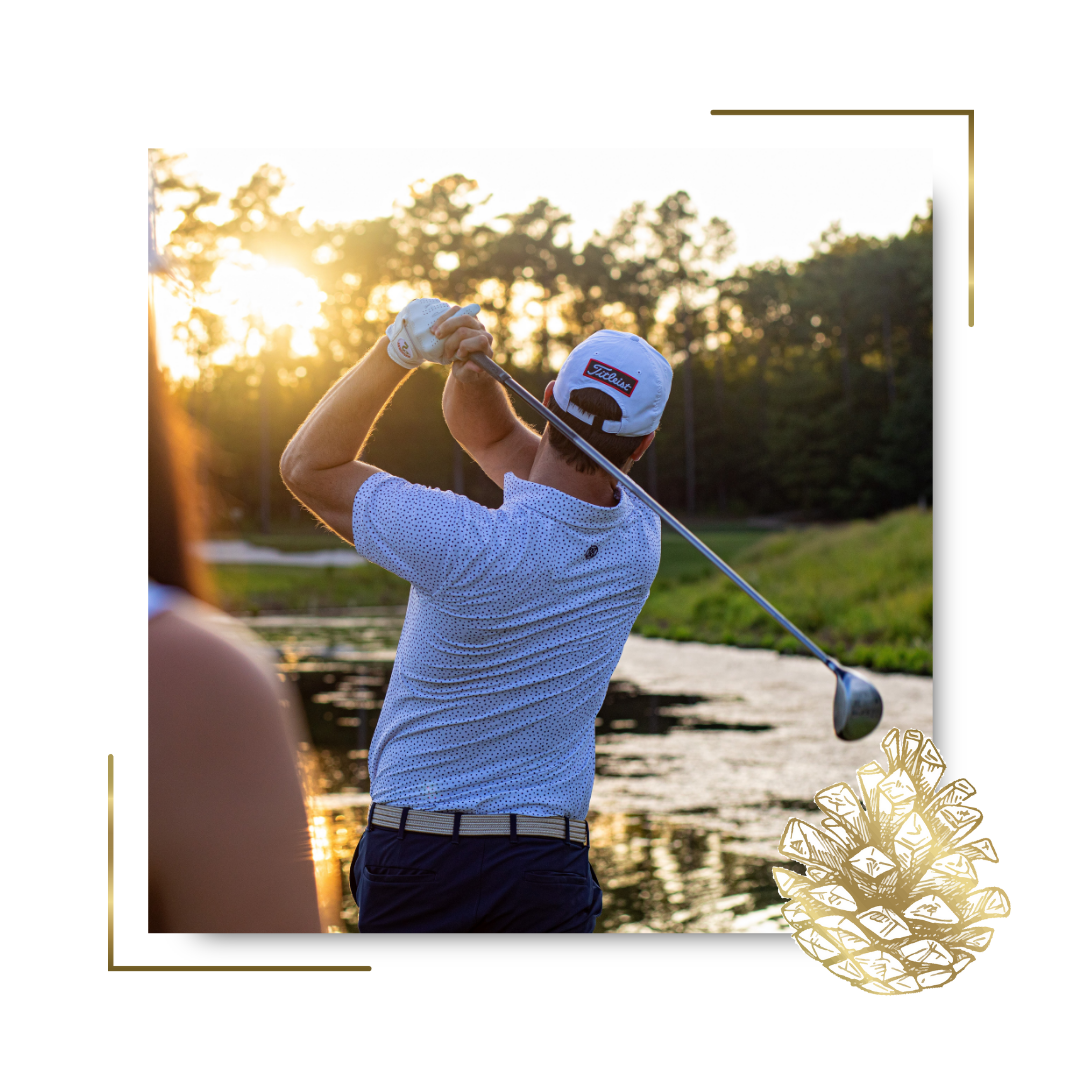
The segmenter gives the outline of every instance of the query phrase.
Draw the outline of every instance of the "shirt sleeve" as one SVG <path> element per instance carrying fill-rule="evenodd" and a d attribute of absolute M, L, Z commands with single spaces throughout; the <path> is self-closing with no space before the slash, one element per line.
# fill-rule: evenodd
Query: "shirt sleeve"
<path fill-rule="evenodd" d="M 360 555 L 408 581 L 423 592 L 436 593 L 458 578 L 483 548 L 491 527 L 489 510 L 461 495 L 410 483 L 389 473 L 376 473 L 359 487 L 354 501 L 352 522 L 355 547 Z"/>

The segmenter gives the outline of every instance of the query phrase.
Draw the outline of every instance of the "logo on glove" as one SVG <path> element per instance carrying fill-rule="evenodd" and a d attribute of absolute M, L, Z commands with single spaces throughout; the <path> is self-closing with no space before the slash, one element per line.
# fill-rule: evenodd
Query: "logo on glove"
<path fill-rule="evenodd" d="M 604 383 L 626 396 L 631 396 L 638 383 L 637 379 L 618 369 L 594 359 L 590 359 L 584 370 L 583 375 L 596 381 Z"/>
<path fill-rule="evenodd" d="M 408 361 L 413 359 L 408 339 L 405 335 L 400 335 L 395 341 L 395 346 Z"/>

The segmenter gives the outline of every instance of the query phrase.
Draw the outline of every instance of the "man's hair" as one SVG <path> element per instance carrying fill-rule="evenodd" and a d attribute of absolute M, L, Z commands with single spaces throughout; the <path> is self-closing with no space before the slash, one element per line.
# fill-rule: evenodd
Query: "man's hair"
<path fill-rule="evenodd" d="M 569 402 L 596 417 L 593 427 L 579 418 L 562 410 L 553 396 L 549 406 L 555 414 L 616 466 L 622 467 L 642 440 L 642 436 L 620 436 L 603 431 L 601 425 L 604 420 L 622 420 L 622 410 L 618 402 L 602 389 L 589 387 L 572 390 Z M 549 443 L 559 456 L 579 472 L 587 474 L 599 473 L 601 469 L 553 425 L 549 425 Z"/>

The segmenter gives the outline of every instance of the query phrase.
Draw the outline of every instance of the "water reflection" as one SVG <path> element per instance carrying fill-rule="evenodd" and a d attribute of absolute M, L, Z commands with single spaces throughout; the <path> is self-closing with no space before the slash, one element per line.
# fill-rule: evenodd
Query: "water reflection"
<path fill-rule="evenodd" d="M 718 831 L 674 816 L 639 813 L 590 813 L 591 860 L 604 892 L 604 906 L 595 932 L 654 933 L 790 932 L 780 915 L 781 905 L 770 872 L 777 863 L 797 872 L 803 869 L 794 863 L 749 856 L 730 849 L 726 838 Z M 312 799 L 312 816 L 320 837 L 317 862 L 323 918 L 335 932 L 356 932 L 357 910 L 349 891 L 348 872 L 352 855 L 367 822 L 368 808 L 366 796 L 340 792 Z"/>
<path fill-rule="evenodd" d="M 357 912 L 348 889 L 348 870 L 355 847 L 366 824 L 369 800 L 367 755 L 385 695 L 404 612 L 393 610 L 347 617 L 287 616 L 257 617 L 244 620 L 278 651 L 278 671 L 295 686 L 303 703 L 311 738 L 303 753 L 309 802 L 309 822 L 324 926 L 332 932 L 355 932 Z M 770 872 L 779 861 L 739 852 L 739 840 L 686 814 L 590 813 L 591 859 L 606 896 L 596 932 L 733 932 L 788 931 L 779 914 L 781 905 Z M 612 682 L 597 719 L 599 775 L 614 767 L 602 747 L 612 738 L 627 733 L 662 736 L 673 730 L 768 731 L 768 724 L 722 723 L 695 715 L 694 707 L 705 699 L 691 695 L 649 695 L 630 682 Z M 616 764 L 622 776 L 631 758 L 621 757 Z"/>
<path fill-rule="evenodd" d="M 697 695 L 657 694 L 644 692 L 633 683 L 612 680 L 596 720 L 597 735 L 627 732 L 638 734 L 666 734 L 673 728 L 685 730 L 744 731 L 754 732 L 772 730 L 773 725 L 760 723 L 725 722 L 695 715 L 692 707 L 707 699 Z M 736 695 L 729 695 L 728 700 L 743 700 Z"/>
<path fill-rule="evenodd" d="M 759 932 L 768 930 L 789 932 L 779 913 L 781 906 L 770 871 L 779 861 L 745 855 L 729 848 L 721 832 L 672 816 L 637 813 L 590 814 L 591 861 L 604 890 L 604 908 L 596 928 L 597 932 Z"/>

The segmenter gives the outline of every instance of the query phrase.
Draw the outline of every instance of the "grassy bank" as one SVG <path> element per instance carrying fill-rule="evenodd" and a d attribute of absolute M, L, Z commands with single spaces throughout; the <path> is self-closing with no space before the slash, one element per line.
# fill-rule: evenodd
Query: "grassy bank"
<path fill-rule="evenodd" d="M 697 582 L 713 572 L 712 566 L 690 545 L 679 536 L 665 526 L 661 536 L 661 559 L 656 581 L 674 584 Z M 745 552 L 763 539 L 774 534 L 768 530 L 739 527 L 726 527 L 691 521 L 685 523 L 699 538 L 723 559 L 733 565 Z"/>
<path fill-rule="evenodd" d="M 789 531 L 756 537 L 733 533 L 698 534 L 792 621 L 839 661 L 886 671 L 932 674 L 932 514 L 908 509 L 875 521 Z M 678 536 L 665 535 L 660 574 L 634 629 L 647 636 L 768 648 L 784 652 L 801 652 L 803 647 Z"/>
<path fill-rule="evenodd" d="M 932 514 L 909 509 L 875 521 L 770 533 L 744 528 L 697 527 L 697 534 L 793 621 L 839 661 L 880 670 L 932 674 Z M 647 636 L 767 648 L 790 653 L 803 651 L 796 641 L 677 535 L 664 531 L 659 573 L 634 630 Z M 404 604 L 408 596 L 408 583 L 370 563 L 354 568 L 221 565 L 211 568 L 222 607 L 234 613 L 319 610 Z M 262 539 L 283 550 L 311 550 L 337 540 L 275 537 Z"/>
<path fill-rule="evenodd" d="M 210 567 L 220 606 L 234 614 L 281 611 L 312 612 L 327 609 L 405 604 L 408 598 L 408 583 L 373 564 L 353 568 L 223 564 Z M 329 533 L 294 532 L 246 533 L 242 538 L 250 543 L 287 552 L 345 549 L 341 540 Z M 658 579 L 689 580 L 701 577 L 703 558 L 674 534 L 663 536 L 661 566 Z M 760 530 L 740 529 L 717 531 L 706 528 L 698 534 L 728 561 L 766 534 Z"/>
<path fill-rule="evenodd" d="M 211 567 L 219 604 L 227 611 L 237 614 L 278 611 L 314 612 L 319 610 L 404 604 L 408 598 L 408 583 L 378 566 L 369 564 L 353 567 L 305 567 L 225 564 Z"/>
<path fill-rule="evenodd" d="M 282 552 L 295 553 L 328 550 L 351 550 L 351 547 L 338 537 L 327 531 L 290 533 L 280 532 L 267 534 L 255 533 L 244 534 L 242 539 L 255 546 L 272 548 Z"/>

